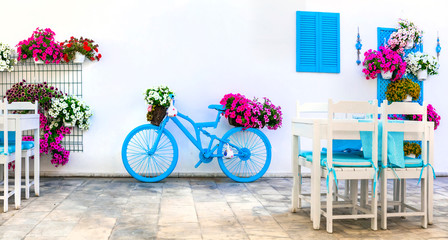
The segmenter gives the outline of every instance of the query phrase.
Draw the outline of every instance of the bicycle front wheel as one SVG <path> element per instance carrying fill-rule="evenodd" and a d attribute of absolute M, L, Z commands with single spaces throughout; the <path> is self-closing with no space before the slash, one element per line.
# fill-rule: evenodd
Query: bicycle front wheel
<path fill-rule="evenodd" d="M 265 134 L 263 134 L 260 130 L 251 128 L 244 130 L 240 127 L 229 130 L 223 137 L 223 140 L 238 147 L 239 151 L 235 148 L 231 146 L 231 148 L 235 154 L 232 158 L 219 157 L 218 160 L 220 167 L 224 174 L 233 180 L 239 182 L 251 182 L 256 180 L 263 176 L 269 167 L 271 160 L 271 146 L 269 141 Z M 221 143 L 218 150 L 218 153 L 223 156 L 225 144 Z"/>
<path fill-rule="evenodd" d="M 178 158 L 178 149 L 176 141 L 170 132 L 165 129 L 162 132 L 156 149 L 154 153 L 150 153 L 160 131 L 158 126 L 147 124 L 146 125 L 142 125 L 132 130 L 125 139 L 122 148 L 122 161 L 128 173 L 137 180 L 144 182 L 157 182 L 169 176 L 176 166 Z"/>

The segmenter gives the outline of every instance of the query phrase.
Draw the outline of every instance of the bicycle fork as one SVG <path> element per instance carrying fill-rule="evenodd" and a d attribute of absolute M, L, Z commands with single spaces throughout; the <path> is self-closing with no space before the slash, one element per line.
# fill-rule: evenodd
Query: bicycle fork
<path fill-rule="evenodd" d="M 164 119 L 159 127 L 159 131 L 155 140 L 152 147 L 151 148 L 148 153 L 149 155 L 153 155 L 157 149 L 161 137 L 166 124 L 169 120 L 168 116 L 165 121 Z"/>

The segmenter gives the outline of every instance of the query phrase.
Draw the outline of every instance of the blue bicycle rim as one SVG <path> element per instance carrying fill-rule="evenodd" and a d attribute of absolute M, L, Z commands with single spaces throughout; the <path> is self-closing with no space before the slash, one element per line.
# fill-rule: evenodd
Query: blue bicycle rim
<path fill-rule="evenodd" d="M 241 156 L 235 156 L 232 158 L 228 159 L 221 157 L 218 158 L 219 165 L 224 174 L 233 180 L 239 182 L 251 182 L 256 180 L 263 176 L 269 167 L 271 160 L 271 146 L 269 141 L 265 134 L 263 134 L 260 130 L 251 128 L 244 130 L 240 128 L 234 128 L 230 130 L 223 136 L 223 140 L 224 140 L 251 154 L 245 157 Z M 223 154 L 224 146 L 221 142 L 218 151 L 219 154 Z M 236 148 L 231 147 L 235 154 L 240 154 Z"/>
<path fill-rule="evenodd" d="M 170 132 L 165 129 L 163 131 L 158 145 L 154 154 L 150 156 L 148 153 L 152 146 L 159 132 L 159 127 L 149 124 L 136 127 L 129 133 L 124 141 L 122 148 L 122 161 L 128 173 L 137 180 L 144 182 L 157 182 L 169 176 L 176 166 L 178 158 L 178 149 L 176 141 Z"/>

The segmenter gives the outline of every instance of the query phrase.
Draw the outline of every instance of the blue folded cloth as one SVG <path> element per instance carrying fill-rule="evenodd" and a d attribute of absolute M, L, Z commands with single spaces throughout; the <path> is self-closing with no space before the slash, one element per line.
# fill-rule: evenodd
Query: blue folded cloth
<path fill-rule="evenodd" d="M 339 140 L 333 140 L 333 152 L 347 152 L 360 151 L 362 146 L 362 144 L 361 140 L 341 140 L 337 139 Z M 323 147 L 322 152 L 327 152 L 327 149 Z"/>
<path fill-rule="evenodd" d="M 15 142 L 15 138 L 16 136 L 15 131 L 8 131 L 8 141 L 9 143 L 13 143 Z M 4 141 L 4 131 L 0 131 L 0 142 L 3 143 Z"/>
<path fill-rule="evenodd" d="M 402 132 L 388 132 L 388 138 L 387 155 L 388 165 L 401 168 L 405 168 L 404 153 L 403 149 L 404 133 Z M 360 135 L 361 139 L 363 152 L 364 154 L 364 158 L 371 159 L 372 157 L 372 132 L 361 131 Z M 378 131 L 379 131 L 378 138 L 378 161 L 381 161 L 382 157 L 382 122 L 379 122 Z M 397 120 L 387 120 L 395 122 L 402 123 L 404 121 Z M 373 120 L 358 120 L 361 122 L 370 122 Z"/>

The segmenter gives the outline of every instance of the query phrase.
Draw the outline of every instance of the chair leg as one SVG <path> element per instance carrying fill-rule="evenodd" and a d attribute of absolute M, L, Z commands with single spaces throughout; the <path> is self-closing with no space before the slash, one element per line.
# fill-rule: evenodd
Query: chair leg
<path fill-rule="evenodd" d="M 401 212 L 406 212 L 406 206 L 405 208 L 406 198 L 406 179 L 401 179 L 400 193 L 401 197 L 400 195 L 401 203 Z M 401 217 L 404 219 L 407 217 Z"/>
<path fill-rule="evenodd" d="M 398 179 L 394 179 L 393 182 L 393 201 L 399 201 L 400 197 L 399 192 L 400 194 L 400 184 Z M 399 212 L 401 211 L 401 205 L 393 205 L 394 211 Z"/>
<path fill-rule="evenodd" d="M 4 212 L 7 212 L 8 210 L 8 206 L 9 192 L 9 188 L 8 183 L 9 185 L 8 168 L 8 163 L 4 164 L 3 163 L 4 171 Z"/>
<path fill-rule="evenodd" d="M 299 192 L 300 185 L 299 180 L 300 182 L 300 166 L 298 166 L 298 162 L 296 157 L 293 157 L 293 166 L 292 164 L 293 172 L 293 178 L 292 197 L 291 199 L 292 203 L 291 212 L 295 213 L 298 208 L 298 202 L 300 201 L 300 197 L 298 196 Z"/>
<path fill-rule="evenodd" d="M 355 207 L 357 205 L 358 195 L 358 180 L 351 180 L 350 186 L 352 206 L 352 215 L 357 215 L 357 211 Z"/>
<path fill-rule="evenodd" d="M 349 198 L 350 194 L 350 180 L 345 180 L 345 197 L 348 198 Z"/>
<path fill-rule="evenodd" d="M 374 216 L 371 220 L 371 226 L 372 230 L 377 230 L 378 228 L 377 218 L 378 214 L 378 196 L 377 191 L 378 193 L 377 186 L 374 190 L 374 180 L 372 180 L 372 187 L 371 206 L 371 210 Z M 367 183 L 366 190 L 368 186 L 368 181 Z M 376 175 L 375 177 L 377 177 Z"/>
<path fill-rule="evenodd" d="M 427 228 L 428 221 L 427 202 L 427 180 L 424 176 L 421 181 L 421 209 L 424 214 L 422 220 L 422 228 Z"/>
<path fill-rule="evenodd" d="M 387 181 L 385 171 L 382 171 L 381 174 L 381 228 L 385 230 L 387 229 Z"/>
<path fill-rule="evenodd" d="M 298 169 L 299 176 L 298 181 L 298 194 L 301 195 L 302 195 L 302 180 L 301 167 L 299 164 Z M 298 209 L 301 209 L 302 207 L 302 198 L 298 198 Z"/>
<path fill-rule="evenodd" d="M 337 197 L 338 193 L 338 187 L 336 186 L 336 182 L 334 182 L 334 186 L 333 187 L 335 195 L 334 193 L 333 197 L 333 201 L 338 201 L 338 195 Z"/>
<path fill-rule="evenodd" d="M 362 179 L 361 182 L 361 188 L 360 205 L 361 207 L 365 207 L 367 205 L 368 193 L 368 180 L 366 179 Z"/>
<path fill-rule="evenodd" d="M 29 156 L 28 153 L 25 157 L 25 198 L 28 199 L 29 199 L 30 195 L 30 189 L 29 172 Z"/>
<path fill-rule="evenodd" d="M 333 180 L 331 175 L 330 174 L 329 179 L 330 177 L 327 191 L 327 195 L 326 202 L 327 200 L 326 213 L 327 231 L 328 233 L 332 233 L 333 231 L 333 196 L 332 198 L 333 192 Z"/>

